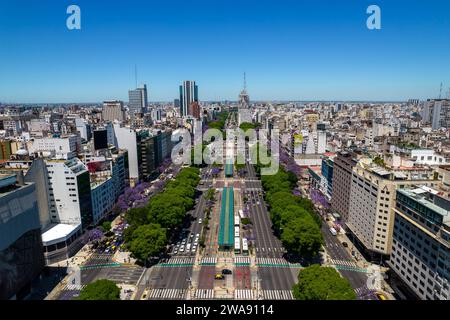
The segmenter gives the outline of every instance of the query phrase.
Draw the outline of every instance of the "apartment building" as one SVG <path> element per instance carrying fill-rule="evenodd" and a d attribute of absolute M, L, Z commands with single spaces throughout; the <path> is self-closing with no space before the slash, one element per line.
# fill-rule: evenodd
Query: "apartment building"
<path fill-rule="evenodd" d="M 395 214 L 392 253 L 388 263 L 391 269 L 400 280 L 418 297 L 423 300 L 450 300 L 450 199 L 442 196 L 438 191 L 426 187 L 397 190 L 396 204 L 394 210 Z"/>
<path fill-rule="evenodd" d="M 390 169 L 374 164 L 371 159 L 361 159 L 353 168 L 350 192 L 348 216 L 345 223 L 347 228 L 364 250 L 371 258 L 380 262 L 385 258 L 390 255 L 392 246 L 392 237 L 394 218 L 392 209 L 395 205 L 396 195 L 396 190 L 411 185 L 419 184 L 424 185 L 433 186 L 439 182 L 434 179 L 434 171 L 428 168 L 404 168 Z"/>

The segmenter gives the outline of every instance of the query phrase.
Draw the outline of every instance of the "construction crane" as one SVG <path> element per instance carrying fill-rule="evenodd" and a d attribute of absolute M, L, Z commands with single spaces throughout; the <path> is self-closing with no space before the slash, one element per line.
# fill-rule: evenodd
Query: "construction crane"
<path fill-rule="evenodd" d="M 443 84 L 441 81 L 440 88 L 439 99 L 443 98 L 442 97 L 442 94 Z"/>

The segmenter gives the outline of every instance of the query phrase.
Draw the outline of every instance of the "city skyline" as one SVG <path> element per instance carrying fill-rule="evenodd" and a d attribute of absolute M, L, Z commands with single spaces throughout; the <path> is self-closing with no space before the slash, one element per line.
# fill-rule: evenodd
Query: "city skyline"
<path fill-rule="evenodd" d="M 127 101 L 127 92 L 135 87 L 135 65 L 137 65 L 139 83 L 147 83 L 149 90 L 149 101 L 171 101 L 178 96 L 178 84 L 185 79 L 193 79 L 201 88 L 200 101 L 236 101 L 242 88 L 242 73 L 247 72 L 249 94 L 253 101 L 402 101 L 413 98 L 422 100 L 439 97 L 440 82 L 444 85 L 442 96 L 445 97 L 450 83 L 449 65 L 450 45 L 448 41 L 450 24 L 446 17 L 450 4 L 443 1 L 420 3 L 378 1 L 382 15 L 382 30 L 368 30 L 366 25 L 368 1 L 354 1 L 335 3 L 328 1 L 317 3 L 286 1 L 283 6 L 269 1 L 236 1 L 213 4 L 203 1 L 187 5 L 177 1 L 169 3 L 148 3 L 137 1 L 104 5 L 85 1 L 76 1 L 81 10 L 81 30 L 67 30 L 66 25 L 68 3 L 30 3 L 26 7 L 11 3 L 0 5 L 0 39 L 10 46 L 0 52 L 0 101 L 7 103 L 71 103 L 117 99 Z M 139 50 L 134 46 L 140 42 Z"/>

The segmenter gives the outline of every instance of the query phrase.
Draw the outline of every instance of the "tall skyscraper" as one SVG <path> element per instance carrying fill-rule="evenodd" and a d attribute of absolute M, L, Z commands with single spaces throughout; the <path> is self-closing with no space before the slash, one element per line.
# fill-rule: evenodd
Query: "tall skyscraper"
<path fill-rule="evenodd" d="M 180 114 L 181 116 L 185 116 L 190 115 L 190 107 L 193 102 L 198 102 L 198 87 L 195 83 L 195 81 L 189 81 L 190 80 L 182 82 L 184 83 L 180 87 Z"/>
<path fill-rule="evenodd" d="M 132 116 L 137 113 L 144 113 L 148 103 L 147 88 L 145 84 L 141 87 L 138 87 L 137 89 L 129 91 L 129 111 L 131 116 Z"/>

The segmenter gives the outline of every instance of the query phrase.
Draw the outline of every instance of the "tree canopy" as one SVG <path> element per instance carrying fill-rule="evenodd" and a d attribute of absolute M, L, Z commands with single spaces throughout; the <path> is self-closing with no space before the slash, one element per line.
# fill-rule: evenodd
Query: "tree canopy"
<path fill-rule="evenodd" d="M 112 281 L 104 279 L 101 279 L 89 284 L 81 290 L 79 297 L 75 298 L 78 300 L 120 300 L 120 288 Z"/>
<path fill-rule="evenodd" d="M 187 211 L 192 210 L 194 203 L 195 189 L 200 180 L 199 173 L 199 168 L 183 168 L 178 174 L 176 179 L 168 183 L 163 191 L 150 199 L 145 207 L 131 209 L 126 213 L 125 218 L 129 226 L 124 232 L 124 237 L 130 250 L 134 257 L 141 261 L 145 261 L 149 257 L 154 256 L 163 250 L 167 241 L 167 230 L 172 231 L 182 223 Z"/>
<path fill-rule="evenodd" d="M 334 268 L 328 267 L 322 267 L 316 264 L 301 270 L 298 276 L 298 283 L 293 286 L 293 294 L 296 299 L 301 300 L 356 300 L 356 295 L 347 279 L 343 278 Z"/>
<path fill-rule="evenodd" d="M 266 175 L 261 178 L 262 184 L 266 194 L 265 198 L 270 208 L 270 215 L 273 225 L 280 235 L 280 239 L 287 250 L 305 258 L 312 258 L 318 253 L 323 243 L 323 237 L 320 229 L 321 223 L 320 217 L 314 211 L 314 204 L 308 199 L 302 198 L 292 193 L 292 189 L 296 186 L 297 180 L 296 175 L 290 172 L 286 172 L 284 168 L 280 167 L 278 173 L 274 175 Z"/>
<path fill-rule="evenodd" d="M 129 245 L 130 250 L 135 258 L 141 261 L 145 261 L 149 258 L 155 256 L 160 253 L 163 248 L 165 247 L 167 239 L 166 234 L 166 230 L 162 228 L 157 224 L 150 224 L 138 227 L 133 233 Z"/>

